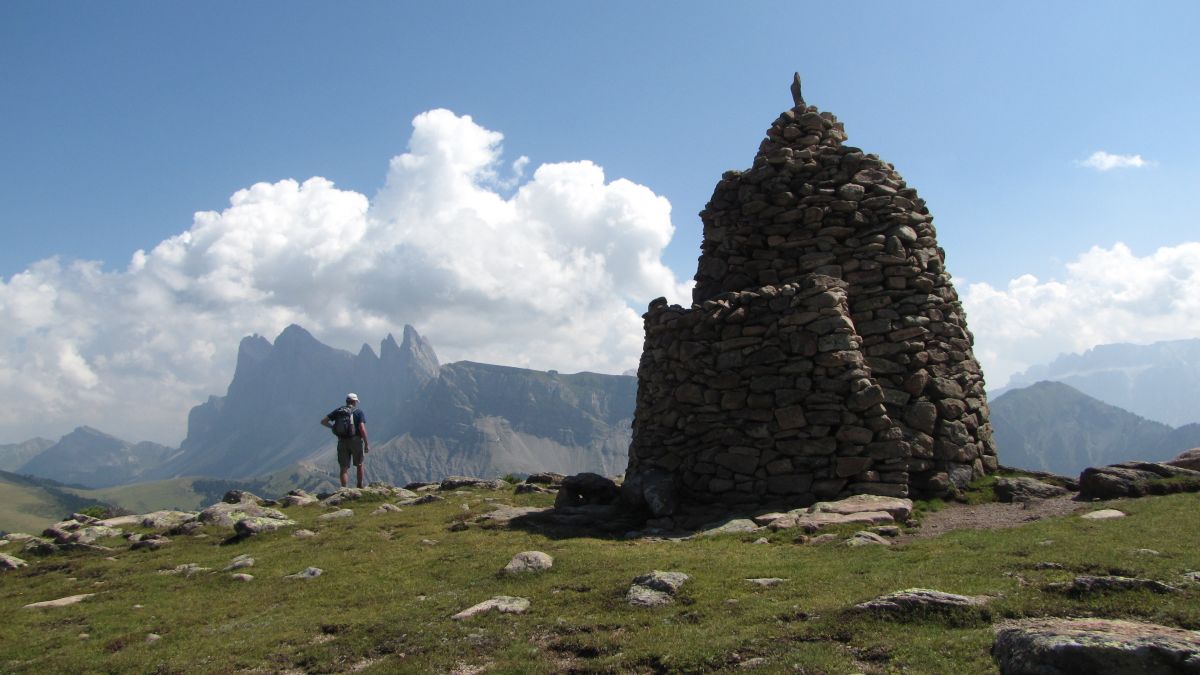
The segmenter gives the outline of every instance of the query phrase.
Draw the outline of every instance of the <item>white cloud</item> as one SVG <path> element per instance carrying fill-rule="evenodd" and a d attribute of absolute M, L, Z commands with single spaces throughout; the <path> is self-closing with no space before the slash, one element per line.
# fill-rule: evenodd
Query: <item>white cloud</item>
<path fill-rule="evenodd" d="M 1139 155 L 1123 155 L 1111 154 L 1104 151 L 1097 151 L 1084 160 L 1076 160 L 1078 166 L 1094 169 L 1103 172 L 1118 168 L 1142 168 L 1150 164 Z"/>
<path fill-rule="evenodd" d="M 502 135 L 444 109 L 416 116 L 408 151 L 391 160 L 385 185 L 374 198 L 339 189 L 322 177 L 257 184 L 234 194 L 226 210 L 198 212 L 190 228 L 147 251 L 136 251 L 124 271 L 105 272 L 98 262 L 43 260 L 0 284 L 0 439 L 60 434 L 78 424 L 89 424 L 128 439 L 176 442 L 182 437 L 188 408 L 228 385 L 239 338 L 254 332 L 272 337 L 290 323 L 300 323 L 325 342 L 353 350 L 411 323 L 429 338 L 444 360 L 470 359 L 546 369 L 621 372 L 636 364 L 642 341 L 640 313 L 650 299 L 662 295 L 681 302 L 690 292 L 661 261 L 661 253 L 673 234 L 668 201 L 644 187 L 622 179 L 608 181 L 600 167 L 588 161 L 542 165 L 525 181 L 526 157 L 502 164 Z"/>
<path fill-rule="evenodd" d="M 962 298 L 976 342 L 975 350 L 991 387 L 1003 386 L 1012 375 L 1036 364 L 1048 362 L 1060 353 L 1080 352 L 1100 344 L 1120 342 L 1144 343 L 1200 336 L 1200 241 L 1160 249 L 1141 258 L 1120 242 L 1109 249 L 1094 247 L 1066 266 L 1065 280 L 1041 281 L 1029 274 L 1010 281 L 1007 288 L 997 289 L 986 283 L 971 283 Z"/>

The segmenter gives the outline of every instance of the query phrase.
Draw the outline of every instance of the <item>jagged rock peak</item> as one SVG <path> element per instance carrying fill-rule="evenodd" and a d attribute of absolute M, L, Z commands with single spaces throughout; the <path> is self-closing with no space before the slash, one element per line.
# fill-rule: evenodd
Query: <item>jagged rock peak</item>
<path fill-rule="evenodd" d="M 802 95 L 801 86 L 801 79 L 799 73 L 795 72 L 790 88 L 794 106 L 799 107 L 805 107 L 805 103 Z"/>

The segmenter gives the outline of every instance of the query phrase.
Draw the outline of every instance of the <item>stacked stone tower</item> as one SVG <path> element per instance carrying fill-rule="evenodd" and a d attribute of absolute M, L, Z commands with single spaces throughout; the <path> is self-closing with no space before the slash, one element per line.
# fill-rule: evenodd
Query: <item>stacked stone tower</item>
<path fill-rule="evenodd" d="M 900 496 L 943 494 L 997 468 L 982 374 L 972 351 L 972 339 L 925 204 L 886 161 L 847 145 L 842 123 L 801 100 L 798 75 L 792 88 L 795 105 L 771 125 L 749 170 L 725 172 L 703 212 L 704 236 L 691 309 L 668 305 L 663 298 L 652 302 L 647 314 L 627 486 L 668 477 L 681 502 L 738 505 L 803 504 L 861 493 Z"/>

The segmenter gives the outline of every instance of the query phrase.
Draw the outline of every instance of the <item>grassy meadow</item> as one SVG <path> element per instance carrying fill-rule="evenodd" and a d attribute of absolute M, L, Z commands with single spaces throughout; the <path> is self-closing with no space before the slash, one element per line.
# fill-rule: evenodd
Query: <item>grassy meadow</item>
<path fill-rule="evenodd" d="M 371 516 L 378 502 L 351 502 L 354 518 L 318 522 L 321 507 L 291 507 L 285 512 L 318 535 L 302 540 L 286 530 L 233 542 L 226 531 L 208 527 L 204 537 L 178 537 L 159 551 L 131 551 L 121 538 L 104 541 L 113 552 L 81 552 L 40 557 L 22 555 L 16 542 L 0 550 L 29 560 L 30 567 L 0 574 L 0 671 L 16 673 L 263 673 L 388 672 L 529 673 L 593 672 L 674 673 L 733 671 L 752 664 L 765 672 L 830 673 L 995 673 L 989 653 L 993 622 L 1018 616 L 1121 616 L 1200 630 L 1200 590 L 1185 585 L 1182 574 L 1200 568 L 1199 494 L 1186 494 L 1107 503 L 1131 514 L 1122 520 L 1090 521 L 1073 516 L 1043 520 L 1003 531 L 958 531 L 933 539 L 914 539 L 890 548 L 798 543 L 796 531 L 713 536 L 680 541 L 586 537 L 554 538 L 524 529 L 477 526 L 454 532 L 447 527 L 499 504 L 548 505 L 551 497 L 485 490 L 446 492 L 447 500 Z M 901 621 L 862 615 L 852 605 L 911 586 L 993 598 L 985 610 Z M 1182 593 L 1156 595 L 1143 591 L 1076 598 L 1042 590 L 1047 583 L 1070 580 L 1076 574 L 1119 574 L 1152 578 L 1184 588 Z M 623 598 L 633 578 L 654 569 L 690 574 L 674 604 L 656 609 L 633 608 Z M 456 622 L 451 615 L 496 595 L 528 597 L 533 603 L 524 615 L 487 614 Z M 542 550 L 556 560 L 551 571 L 511 578 L 497 573 L 515 553 Z M 222 569 L 241 553 L 255 558 L 250 582 L 238 582 Z M 84 593 L 95 594 L 77 605 L 50 609 L 23 609 L 25 604 Z M 159 573 L 187 562 L 212 569 L 189 576 Z M 312 565 L 325 570 L 311 581 L 283 578 Z M 746 578 L 785 577 L 779 586 L 761 589 Z M 1065 569 L 1043 569 L 1045 562 L 1059 563 Z"/>

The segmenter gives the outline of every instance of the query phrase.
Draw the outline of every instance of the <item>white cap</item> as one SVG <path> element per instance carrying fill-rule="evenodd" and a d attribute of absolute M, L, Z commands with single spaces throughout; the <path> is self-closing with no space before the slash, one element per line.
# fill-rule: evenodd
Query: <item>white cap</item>
<path fill-rule="evenodd" d="M 349 401 L 359 401 L 358 396 L 354 393 L 348 393 L 346 396 L 346 400 Z"/>

